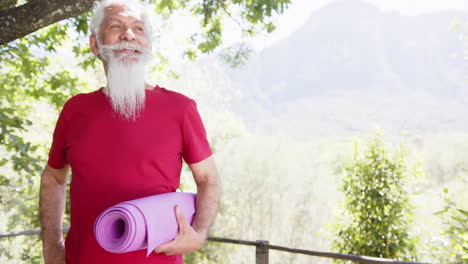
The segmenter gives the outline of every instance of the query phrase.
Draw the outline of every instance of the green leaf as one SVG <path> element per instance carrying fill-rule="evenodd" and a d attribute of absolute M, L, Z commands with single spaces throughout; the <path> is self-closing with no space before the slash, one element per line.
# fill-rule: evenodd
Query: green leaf
<path fill-rule="evenodd" d="M 456 209 L 465 216 L 468 217 L 468 211 L 460 209 Z"/>

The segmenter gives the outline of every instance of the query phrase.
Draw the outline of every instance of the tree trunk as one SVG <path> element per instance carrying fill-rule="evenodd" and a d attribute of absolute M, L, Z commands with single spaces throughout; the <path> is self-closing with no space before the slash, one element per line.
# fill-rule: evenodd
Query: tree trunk
<path fill-rule="evenodd" d="M 4 45 L 11 41 L 25 36 L 42 28 L 65 19 L 79 15 L 86 11 L 90 10 L 93 4 L 94 0 L 32 0 L 20 6 L 0 10 L 0 45 Z"/>

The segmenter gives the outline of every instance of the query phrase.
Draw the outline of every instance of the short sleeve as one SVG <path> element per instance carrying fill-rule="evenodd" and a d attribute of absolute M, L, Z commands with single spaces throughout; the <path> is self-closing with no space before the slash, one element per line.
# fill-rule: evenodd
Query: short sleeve
<path fill-rule="evenodd" d="M 186 163 L 191 164 L 199 162 L 207 158 L 212 155 L 212 152 L 207 139 L 206 131 L 198 111 L 195 101 L 191 100 L 185 109 L 184 115 L 183 126 L 183 151 L 182 156 Z"/>
<path fill-rule="evenodd" d="M 51 147 L 49 154 L 48 165 L 53 168 L 58 169 L 63 168 L 67 163 L 65 146 L 66 146 L 65 136 L 67 124 L 66 115 L 66 108 L 67 104 L 65 104 L 59 116 L 53 135 L 53 139 Z"/>

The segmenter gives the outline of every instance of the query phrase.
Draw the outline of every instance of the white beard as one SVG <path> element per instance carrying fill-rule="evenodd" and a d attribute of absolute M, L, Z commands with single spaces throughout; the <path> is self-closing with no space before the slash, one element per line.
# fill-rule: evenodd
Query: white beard
<path fill-rule="evenodd" d="M 110 45 L 99 45 L 100 54 L 102 59 L 107 63 L 107 79 L 108 83 L 104 90 L 110 101 L 114 111 L 120 116 L 127 120 L 136 120 L 140 115 L 144 109 L 145 103 L 145 72 L 146 64 L 149 59 L 149 49 L 145 49 L 138 45 L 132 42 L 122 42 Z M 131 54 L 123 53 L 118 53 L 117 50 L 121 50 L 125 48 L 132 48 L 142 52 L 140 53 Z"/>

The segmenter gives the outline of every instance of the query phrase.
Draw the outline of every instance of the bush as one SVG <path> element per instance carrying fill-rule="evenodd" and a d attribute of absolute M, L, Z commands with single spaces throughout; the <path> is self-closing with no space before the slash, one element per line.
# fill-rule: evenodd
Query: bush
<path fill-rule="evenodd" d="M 343 213 L 339 220 L 339 224 L 335 226 L 337 237 L 333 244 L 333 248 L 341 253 L 389 258 L 404 260 L 416 260 L 415 240 L 410 237 L 408 226 L 412 217 L 411 206 L 409 202 L 409 194 L 405 187 L 405 182 L 410 175 L 421 174 L 418 163 L 411 169 L 406 159 L 406 154 L 401 146 L 393 154 L 389 153 L 384 144 L 380 133 L 376 133 L 374 137 L 369 140 L 366 146 L 361 148 L 359 141 L 355 142 L 351 160 L 346 163 L 342 170 L 342 182 L 341 189 L 344 193 Z"/>

